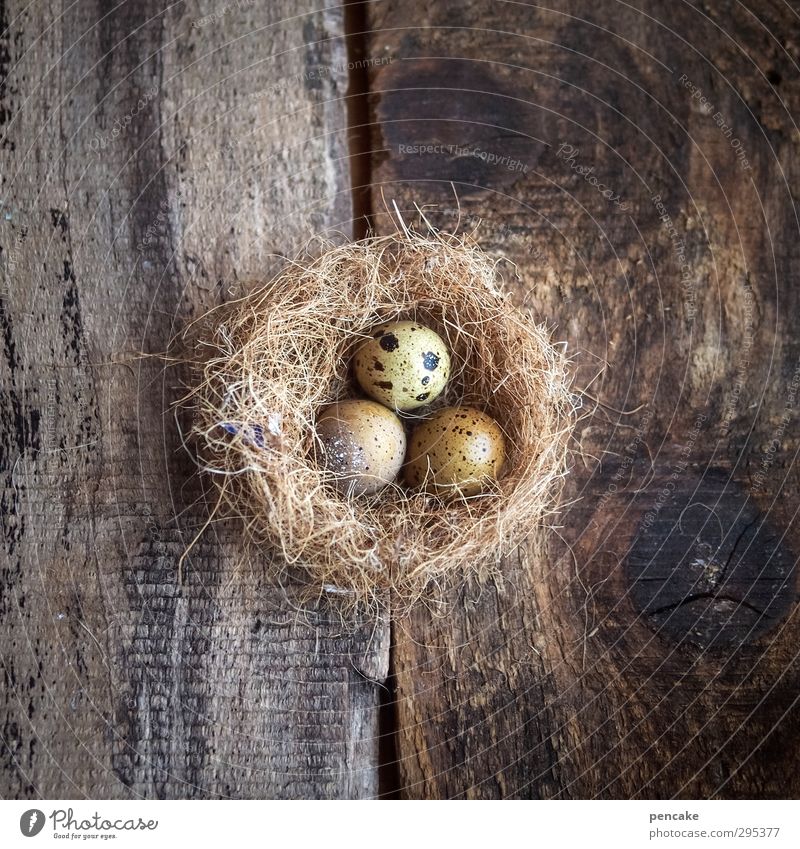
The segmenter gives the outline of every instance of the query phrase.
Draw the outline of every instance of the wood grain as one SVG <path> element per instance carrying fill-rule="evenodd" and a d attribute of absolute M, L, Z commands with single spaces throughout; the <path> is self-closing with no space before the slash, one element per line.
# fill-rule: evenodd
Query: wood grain
<path fill-rule="evenodd" d="M 178 578 L 177 562 L 214 507 L 181 443 L 170 406 L 180 393 L 181 374 L 135 352 L 161 352 L 182 324 L 277 268 L 275 256 L 294 253 L 314 232 L 349 231 L 351 215 L 344 101 L 347 63 L 340 10 L 309 3 L 128 3 L 3 3 L 0 106 L 2 140 L 2 346 L 0 391 L 3 548 L 0 606 L 3 667 L 0 794 L 12 798 L 363 797 L 378 793 L 378 693 L 388 665 L 388 629 L 372 622 L 345 634 L 324 606 L 302 612 L 292 593 L 265 583 L 263 563 L 242 563 L 236 524 L 216 523 L 199 539 Z"/>
<path fill-rule="evenodd" d="M 588 4 L 565 0 L 543 7 L 521 3 L 405 4 L 390 0 L 369 4 L 369 56 L 394 58 L 372 69 L 373 197 L 379 231 L 393 228 L 383 202 L 394 199 L 409 222 L 418 204 L 439 227 L 473 229 L 484 246 L 517 264 L 504 272 L 518 303 L 551 324 L 575 357 L 575 386 L 587 392 L 565 511 L 545 553 L 535 528 L 505 568 L 505 585 L 459 594 L 452 616 L 436 620 L 422 610 L 396 626 L 393 657 L 399 776 L 404 797 L 528 798 L 795 797 L 800 793 L 797 581 L 792 552 L 800 550 L 796 453 L 800 349 L 794 320 L 798 310 L 797 111 L 800 100 L 796 6 L 782 3 Z"/>
<path fill-rule="evenodd" d="M 0 650 L 3 662 L 0 793 L 11 798 L 369 797 L 396 783 L 404 798 L 796 797 L 798 790 L 797 440 L 800 347 L 793 321 L 798 309 L 797 116 L 800 94 L 796 3 L 588 4 L 559 0 L 551 9 L 518 3 L 367 4 L 363 47 L 372 94 L 372 207 L 394 197 L 410 221 L 417 203 L 441 226 L 475 227 L 484 247 L 517 264 L 503 266 L 511 293 L 567 341 L 587 411 L 559 526 L 546 545 L 536 528 L 504 566 L 504 585 L 462 591 L 446 621 L 421 611 L 395 625 L 391 675 L 398 775 L 380 782 L 378 712 L 390 660 L 388 627 L 370 622 L 344 634 L 327 608 L 302 609 L 294 591 L 266 584 L 263 563 L 243 563 L 235 523 L 215 522 L 194 547 L 178 580 L 177 561 L 209 517 L 211 497 L 183 449 L 169 408 L 181 391 L 181 372 L 133 354 L 161 351 L 184 323 L 268 274 L 315 232 L 352 232 L 345 103 L 347 73 L 341 9 L 282 3 L 0 4 L 0 326 L 0 510 L 4 530 L 0 582 Z M 368 179 L 361 153 L 353 188 Z"/>

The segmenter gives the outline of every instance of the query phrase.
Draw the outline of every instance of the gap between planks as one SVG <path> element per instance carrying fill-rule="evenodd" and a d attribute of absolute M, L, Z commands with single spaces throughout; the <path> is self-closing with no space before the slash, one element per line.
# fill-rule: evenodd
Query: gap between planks
<path fill-rule="evenodd" d="M 344 5 L 344 28 L 348 65 L 348 82 L 346 98 L 347 137 L 351 182 L 352 218 L 352 235 L 354 239 L 364 238 L 372 229 L 371 174 L 371 126 L 369 110 L 369 78 L 367 61 L 367 11 L 365 2 L 355 2 Z M 385 684 L 379 688 L 378 731 L 378 799 L 399 799 L 401 786 L 397 744 L 398 724 L 396 681 L 394 666 L 394 627 L 390 622 L 389 668 Z"/>

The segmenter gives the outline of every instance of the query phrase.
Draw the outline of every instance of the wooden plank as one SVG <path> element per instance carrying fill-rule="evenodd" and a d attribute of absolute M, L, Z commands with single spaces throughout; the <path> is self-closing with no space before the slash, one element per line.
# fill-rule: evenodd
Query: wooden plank
<path fill-rule="evenodd" d="M 544 554 L 539 533 L 522 542 L 519 557 L 505 562 L 506 586 L 457 595 L 453 614 L 438 620 L 421 611 L 396 626 L 394 663 L 400 782 L 407 797 L 793 797 L 800 793 L 797 587 L 793 552 L 800 550 L 796 450 L 800 347 L 794 319 L 798 309 L 797 130 L 792 118 L 800 102 L 795 9 L 784 3 L 662 4 L 560 1 L 545 8 L 522 3 L 404 4 L 391 0 L 369 4 L 369 56 L 391 58 L 372 69 L 374 208 L 394 197 L 410 221 L 417 203 L 436 224 L 452 229 L 457 221 L 456 190 L 464 229 L 478 223 L 481 244 L 518 264 L 505 272 L 520 303 L 555 326 L 576 358 L 576 383 L 602 402 L 579 427 L 583 458 L 577 456 L 565 497 L 572 503 Z M 378 230 L 394 226 L 380 213 Z"/>
<path fill-rule="evenodd" d="M 363 797 L 377 794 L 378 693 L 389 660 L 386 628 L 367 624 L 346 634 L 326 607 L 302 611 L 292 595 L 266 583 L 263 563 L 243 563 L 237 524 L 216 522 L 192 551 L 178 581 L 177 561 L 205 521 L 214 502 L 181 446 L 169 405 L 179 396 L 181 375 L 153 360 L 134 360 L 132 352 L 160 352 L 183 323 L 277 268 L 272 254 L 293 254 L 313 233 L 349 229 L 351 216 L 344 99 L 348 73 L 341 12 L 332 5 L 304 3 L 165 4 L 129 1 L 118 4 L 5 3 L 2 22 L 2 327 L 2 516 L 4 536 L 0 604 L 4 674 L 0 794 L 12 798 L 221 797 Z"/>

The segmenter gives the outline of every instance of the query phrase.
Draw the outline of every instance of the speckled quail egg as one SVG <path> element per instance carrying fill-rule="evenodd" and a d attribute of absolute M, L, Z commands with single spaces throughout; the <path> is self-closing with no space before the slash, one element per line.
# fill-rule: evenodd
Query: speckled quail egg
<path fill-rule="evenodd" d="M 318 458 L 322 466 L 332 473 L 335 486 L 342 493 L 356 496 L 374 494 L 395 480 L 402 466 L 406 447 L 405 433 L 400 419 L 386 407 L 372 401 L 360 400 L 346 400 L 329 406 L 322 411 L 316 423 L 316 432 L 318 439 Z"/>
<path fill-rule="evenodd" d="M 408 411 L 432 402 L 443 390 L 449 377 L 451 365 L 449 353 L 443 339 L 431 329 L 412 321 L 395 321 L 374 328 L 370 338 L 357 349 L 354 360 L 355 378 L 366 394 L 393 409 Z"/>
<path fill-rule="evenodd" d="M 404 473 L 405 480 L 410 486 L 423 488 L 441 495 L 460 494 L 467 496 L 480 493 L 490 481 L 499 479 L 505 457 L 505 439 L 497 422 L 487 414 L 471 407 L 447 407 L 439 410 L 418 425 L 411 435 Z"/>

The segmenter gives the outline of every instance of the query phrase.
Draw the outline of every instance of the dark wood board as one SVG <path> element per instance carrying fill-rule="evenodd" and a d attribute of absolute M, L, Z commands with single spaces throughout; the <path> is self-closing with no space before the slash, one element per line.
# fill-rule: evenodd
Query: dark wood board
<path fill-rule="evenodd" d="M 178 575 L 177 561 L 205 522 L 213 503 L 181 442 L 170 408 L 181 392 L 180 375 L 156 359 L 134 359 L 134 352 L 160 353 L 183 324 L 278 268 L 277 255 L 293 255 L 312 233 L 351 232 L 351 211 L 346 129 L 347 60 L 341 10 L 323 3 L 127 3 L 3 3 L 0 24 L 2 351 L 0 358 L 0 457 L 3 545 L 0 563 L 0 647 L 2 651 L 0 795 L 13 798 L 362 797 L 378 793 L 378 703 L 388 661 L 388 629 L 370 622 L 347 635 L 324 607 L 301 611 L 293 594 L 265 583 L 263 563 L 243 563 L 237 523 L 216 523 L 199 540 Z"/>
<path fill-rule="evenodd" d="M 798 129 L 800 34 L 797 3 L 754 3 L 480 2 L 419 4 L 382 0 L 368 4 L 367 31 L 371 95 L 374 222 L 381 232 L 394 226 L 384 204 L 393 199 L 410 223 L 417 204 L 438 227 L 477 230 L 481 245 L 507 259 L 504 277 L 521 305 L 552 326 L 575 358 L 575 387 L 586 393 L 565 509 L 544 553 L 537 529 L 520 542 L 519 556 L 504 562 L 505 585 L 461 593 L 450 616 L 437 620 L 423 610 L 394 625 L 393 652 L 398 779 L 403 797 L 535 798 L 794 797 L 800 794 L 797 577 L 798 431 L 800 348 L 798 337 Z"/>

